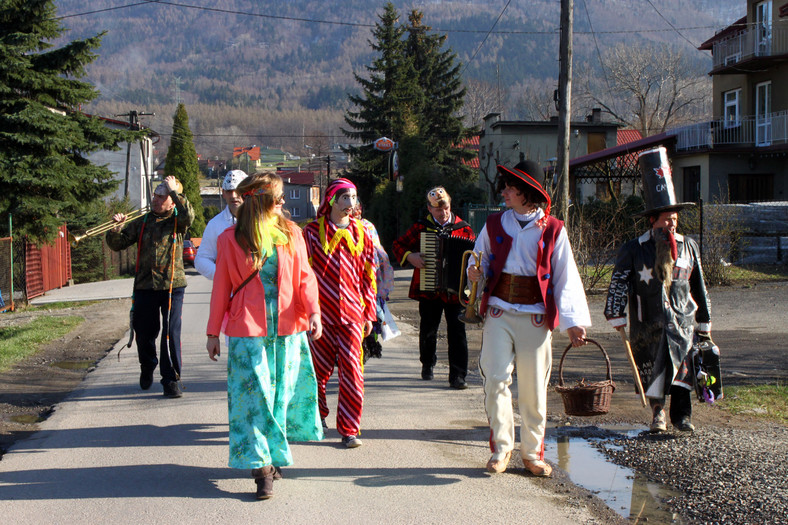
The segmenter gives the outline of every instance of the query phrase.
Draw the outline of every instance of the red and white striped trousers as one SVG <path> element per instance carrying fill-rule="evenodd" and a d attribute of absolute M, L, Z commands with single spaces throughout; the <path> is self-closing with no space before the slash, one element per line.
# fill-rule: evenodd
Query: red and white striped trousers
<path fill-rule="evenodd" d="M 326 399 L 326 385 L 333 372 L 335 363 L 338 365 L 338 376 L 339 384 L 336 423 L 338 432 L 343 436 L 359 435 L 363 404 L 364 386 L 362 356 L 362 340 L 363 324 L 331 324 L 325 323 L 323 327 L 322 335 L 318 340 L 310 341 L 310 345 L 318 388 L 318 401 L 321 418 L 325 418 L 330 414 Z"/>

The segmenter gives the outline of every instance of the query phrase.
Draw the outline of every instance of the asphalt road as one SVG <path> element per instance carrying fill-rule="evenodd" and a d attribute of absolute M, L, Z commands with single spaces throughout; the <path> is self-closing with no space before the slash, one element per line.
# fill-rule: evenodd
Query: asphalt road
<path fill-rule="evenodd" d="M 211 282 L 191 274 L 184 305 L 183 356 L 184 398 L 164 399 L 157 382 L 150 391 L 141 391 L 137 384 L 139 372 L 135 349 L 127 349 L 117 356 L 125 338 L 114 349 L 30 439 L 17 442 L 0 462 L 0 514 L 4 523 L 24 524 L 53 523 L 246 523 L 263 520 L 272 523 L 438 523 L 505 522 L 551 524 L 599 523 L 579 499 L 544 489 L 542 480 L 523 475 L 521 468 L 494 477 L 486 473 L 488 427 L 482 406 L 481 388 L 476 385 L 465 391 L 451 391 L 438 368 L 434 382 L 421 381 L 414 328 L 400 322 L 403 335 L 384 345 L 383 358 L 369 361 L 366 372 L 366 397 L 362 429 L 363 447 L 349 450 L 341 446 L 336 430 L 330 429 L 324 442 L 294 445 L 295 465 L 284 469 L 284 479 L 275 483 L 275 497 L 268 501 L 254 500 L 254 484 L 248 472 L 227 468 L 226 361 L 210 362 L 204 348 L 204 329 L 207 318 Z M 65 299 L 69 292 L 85 299 L 91 294 L 84 289 L 47 294 L 50 300 Z M 331 379 L 328 405 L 336 407 L 336 379 Z M 125 298 L 130 287 L 111 282 L 105 286 L 117 286 Z"/>

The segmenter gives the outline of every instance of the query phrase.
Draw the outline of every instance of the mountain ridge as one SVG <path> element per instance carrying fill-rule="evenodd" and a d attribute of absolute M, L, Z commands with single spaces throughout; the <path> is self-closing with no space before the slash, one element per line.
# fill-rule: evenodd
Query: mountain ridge
<path fill-rule="evenodd" d="M 177 99 L 187 104 L 196 143 L 226 150 L 215 135 L 232 135 L 231 140 L 247 141 L 275 135 L 274 146 L 306 143 L 305 134 L 324 135 L 342 143 L 340 131 L 348 93 L 358 89 L 352 74 L 363 74 L 374 55 L 367 41 L 385 2 L 293 0 L 287 3 L 244 0 L 191 0 L 187 2 L 148 2 L 117 10 L 117 0 L 93 0 L 88 10 L 80 0 L 58 0 L 56 4 L 64 26 L 69 29 L 63 42 L 106 31 L 96 62 L 87 68 L 87 78 L 102 94 L 87 110 L 105 116 L 127 112 L 131 108 L 157 112 L 146 123 L 166 136 Z M 419 2 L 394 2 L 404 23 L 411 8 L 423 11 L 425 24 L 448 35 L 447 44 L 458 56 L 466 79 L 491 82 L 513 91 L 529 79 L 544 81 L 557 80 L 559 5 L 555 0 L 483 1 L 446 2 L 435 0 Z M 575 0 L 574 25 L 574 71 L 598 68 L 597 46 L 603 51 L 621 41 L 675 42 L 689 49 L 688 39 L 696 45 L 744 14 L 744 0 L 700 0 L 690 3 L 679 0 Z M 708 53 L 694 52 L 699 60 L 710 61 Z M 663 18 L 679 29 L 680 38 Z"/>

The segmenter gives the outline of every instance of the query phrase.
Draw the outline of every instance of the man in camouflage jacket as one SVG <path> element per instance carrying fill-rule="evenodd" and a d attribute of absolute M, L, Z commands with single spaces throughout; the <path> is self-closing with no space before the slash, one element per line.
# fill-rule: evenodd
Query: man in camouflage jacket
<path fill-rule="evenodd" d="M 194 219 L 194 212 L 188 200 L 182 193 L 182 186 L 174 176 L 168 176 L 155 190 L 150 212 L 141 218 L 123 227 L 127 217 L 123 214 L 117 214 L 112 218 L 118 225 L 106 234 L 107 245 L 114 251 L 120 251 L 137 243 L 137 259 L 133 294 L 132 325 L 137 341 L 137 347 L 141 369 L 140 386 L 145 391 L 152 385 L 154 369 L 159 365 L 164 393 L 167 397 L 180 397 L 182 393 L 179 385 L 181 369 L 181 314 L 186 281 L 183 264 L 183 238 Z M 157 358 L 156 345 L 161 325 L 163 325 L 159 359 Z"/>

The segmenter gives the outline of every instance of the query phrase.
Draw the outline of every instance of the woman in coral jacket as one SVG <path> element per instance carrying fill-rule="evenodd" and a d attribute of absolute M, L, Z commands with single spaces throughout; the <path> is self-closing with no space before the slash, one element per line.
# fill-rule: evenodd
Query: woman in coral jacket
<path fill-rule="evenodd" d="M 282 215 L 283 192 L 281 178 L 274 174 L 256 174 L 243 181 L 238 190 L 245 198 L 237 213 L 238 222 L 219 236 L 217 243 L 217 261 L 211 298 L 206 347 L 210 358 L 215 361 L 220 354 L 219 332 L 223 330 L 229 339 L 228 363 L 229 463 L 230 468 L 251 469 L 257 485 L 257 499 L 267 499 L 273 495 L 273 480 L 281 477 L 280 467 L 293 464 L 289 442 L 323 439 L 317 402 L 317 385 L 308 342 L 307 331 L 312 339 L 318 339 L 322 332 L 317 283 L 309 264 L 302 232 L 295 224 Z M 228 317 L 226 327 L 222 326 L 224 317 Z"/>

